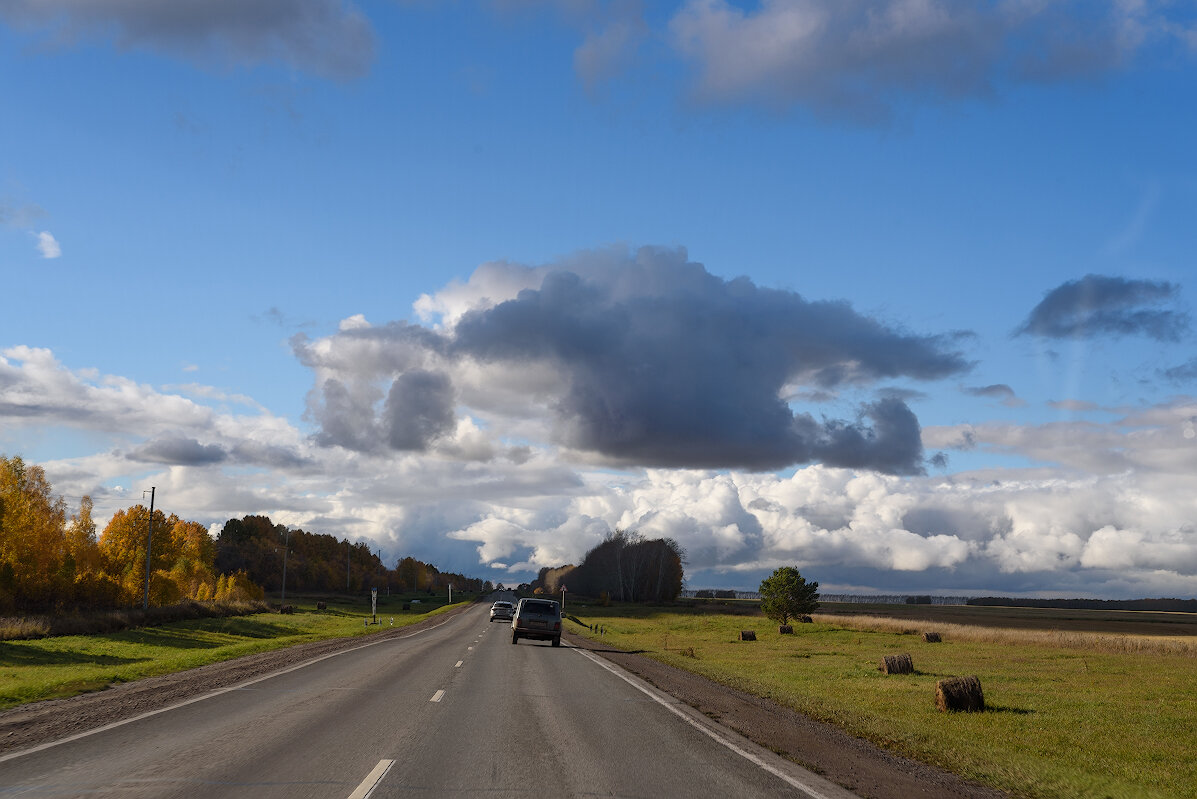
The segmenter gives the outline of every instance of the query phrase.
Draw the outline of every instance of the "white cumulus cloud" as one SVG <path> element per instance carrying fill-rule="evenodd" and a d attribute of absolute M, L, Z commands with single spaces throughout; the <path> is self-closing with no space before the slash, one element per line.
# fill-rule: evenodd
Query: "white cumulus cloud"
<path fill-rule="evenodd" d="M 53 235 L 47 231 L 42 231 L 37 234 L 37 248 L 39 252 L 44 259 L 55 259 L 61 256 L 62 253 L 60 245 Z"/>

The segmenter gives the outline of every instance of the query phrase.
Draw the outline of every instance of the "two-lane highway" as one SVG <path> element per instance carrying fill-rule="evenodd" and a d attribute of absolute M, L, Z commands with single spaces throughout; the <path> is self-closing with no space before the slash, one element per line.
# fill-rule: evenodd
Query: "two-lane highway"
<path fill-rule="evenodd" d="M 849 794 L 718 728 L 586 651 L 526 640 L 512 646 L 508 623 L 489 622 L 487 608 L 480 605 L 422 632 L 374 642 L 172 708 L 37 749 L 0 757 L 0 793 L 28 796 L 395 797 L 491 796 L 759 797 L 812 795 L 838 799 Z"/>

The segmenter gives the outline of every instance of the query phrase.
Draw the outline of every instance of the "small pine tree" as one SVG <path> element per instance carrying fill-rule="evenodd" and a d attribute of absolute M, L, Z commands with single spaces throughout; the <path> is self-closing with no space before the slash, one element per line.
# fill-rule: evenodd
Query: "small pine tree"
<path fill-rule="evenodd" d="M 760 584 L 761 608 L 767 617 L 776 621 L 782 625 L 788 624 L 790 620 L 812 612 L 818 607 L 818 582 L 807 583 L 795 567 L 780 567 Z"/>

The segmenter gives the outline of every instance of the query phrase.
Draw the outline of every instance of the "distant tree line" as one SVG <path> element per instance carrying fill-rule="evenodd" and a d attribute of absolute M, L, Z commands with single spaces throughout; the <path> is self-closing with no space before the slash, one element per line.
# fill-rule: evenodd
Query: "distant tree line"
<path fill-rule="evenodd" d="M 353 543 L 328 534 L 314 533 L 273 523 L 268 516 L 248 515 L 240 519 L 230 519 L 224 525 L 215 542 L 215 561 L 217 568 L 225 571 L 242 570 L 267 591 L 273 593 L 281 591 L 283 584 L 284 550 L 286 554 L 286 587 L 288 591 L 356 593 L 375 588 L 385 592 L 406 593 L 423 591 L 437 595 L 452 585 L 457 591 L 488 592 L 494 589 L 490 582 L 452 572 L 443 572 L 433 565 L 408 556 L 398 560 L 393 568 L 388 568 L 366 543 Z"/>
<path fill-rule="evenodd" d="M 694 592 L 694 598 L 711 599 L 735 599 L 737 595 L 737 591 L 730 589 L 701 589 Z"/>
<path fill-rule="evenodd" d="M 149 603 L 159 607 L 185 600 L 259 600 L 282 587 L 283 555 L 287 550 L 287 589 L 302 591 L 355 592 L 374 587 L 400 592 L 444 590 L 450 583 L 459 591 L 491 591 L 490 582 L 438 570 L 432 565 L 406 556 L 388 570 L 367 545 L 277 525 L 263 515 L 229 520 L 215 541 L 203 524 L 155 509 L 152 514 Z M 54 495 L 41 467 L 0 455 L 0 614 L 75 610 L 104 610 L 141 606 L 146 591 L 146 545 L 151 519 L 150 509 L 140 504 L 116 512 L 99 535 L 92 517 L 93 500 L 82 496 L 78 512 L 70 515 L 64 498 Z"/>
<path fill-rule="evenodd" d="M 98 538 L 92 516 L 93 503 L 89 497 L 82 497 L 78 513 L 69 515 L 63 497 L 54 495 L 42 467 L 26 464 L 20 457 L 0 457 L 0 613 L 79 609 L 104 610 L 141 605 L 146 591 L 146 536 L 152 516 L 141 504 L 115 513 Z M 242 571 L 219 572 L 214 566 L 215 546 L 204 525 L 156 509 L 153 513 L 153 539 L 150 563 L 149 602 L 155 605 L 172 604 L 182 599 L 219 600 L 261 599 L 261 589 Z"/>
<path fill-rule="evenodd" d="M 1036 599 L 1000 597 L 978 597 L 967 599 L 967 605 L 1073 609 L 1158 611 L 1171 612 L 1197 612 L 1197 599 L 1155 598 L 1128 600 L 1107 600 L 1078 598 L 1068 599 Z"/>
<path fill-rule="evenodd" d="M 680 594 L 684 577 L 682 550 L 673 539 L 645 539 L 636 532 L 618 529 L 585 554 L 581 564 L 552 568 L 542 568 L 531 587 L 534 592 L 558 594 L 564 584 L 569 593 L 590 597 L 630 602 L 656 602 L 673 600 Z"/>

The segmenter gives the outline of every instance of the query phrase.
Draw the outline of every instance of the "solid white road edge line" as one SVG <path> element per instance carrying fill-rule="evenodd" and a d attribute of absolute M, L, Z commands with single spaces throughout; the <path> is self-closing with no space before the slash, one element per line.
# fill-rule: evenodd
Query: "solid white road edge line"
<path fill-rule="evenodd" d="M 431 697 L 430 702 L 434 702 L 439 703 L 445 694 L 445 689 L 440 689 L 435 692 L 435 694 Z"/>
<path fill-rule="evenodd" d="M 0 755 L 0 763 L 49 749 L 59 745 L 111 730 L 130 723 L 171 711 L 233 691 L 242 689 L 254 684 L 301 669 L 327 659 L 378 644 L 403 640 L 436 629 L 454 620 L 451 618 L 430 627 L 397 637 L 371 641 L 355 647 L 323 655 L 287 668 L 254 678 L 233 686 L 220 689 L 162 708 L 144 713 L 60 739 L 8 754 Z"/>
<path fill-rule="evenodd" d="M 370 773 L 357 788 L 347 799 L 367 799 L 371 795 L 373 791 L 389 771 L 395 760 L 381 760 Z"/>
<path fill-rule="evenodd" d="M 648 696 L 693 727 L 727 748 L 777 777 L 793 787 L 808 794 L 812 799 L 847 799 L 856 795 L 812 773 L 808 777 L 800 778 L 787 773 L 767 762 L 760 756 L 748 750 L 728 737 L 727 733 L 709 726 L 680 708 L 676 700 L 661 693 L 619 667 L 579 647 L 571 647 L 577 652 Z"/>

